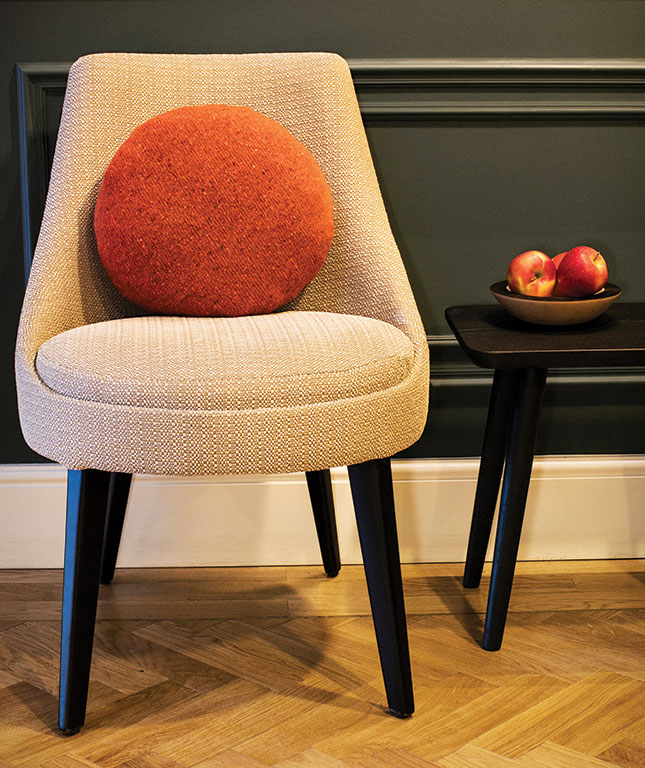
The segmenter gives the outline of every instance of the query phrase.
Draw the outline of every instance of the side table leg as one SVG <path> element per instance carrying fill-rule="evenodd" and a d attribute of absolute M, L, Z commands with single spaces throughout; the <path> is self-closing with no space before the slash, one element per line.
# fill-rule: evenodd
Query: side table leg
<path fill-rule="evenodd" d="M 514 406 L 506 459 L 490 589 L 488 600 L 483 646 L 487 651 L 497 651 L 501 646 L 510 597 L 526 502 L 530 479 L 543 392 L 547 373 L 546 369 L 522 369 L 518 382 L 519 386 Z"/>
<path fill-rule="evenodd" d="M 485 557 L 488 546 L 506 453 L 507 440 L 513 409 L 513 404 L 518 388 L 519 369 L 496 369 L 491 392 L 480 465 L 463 580 L 463 586 L 467 588 L 477 588 L 480 584 Z"/>

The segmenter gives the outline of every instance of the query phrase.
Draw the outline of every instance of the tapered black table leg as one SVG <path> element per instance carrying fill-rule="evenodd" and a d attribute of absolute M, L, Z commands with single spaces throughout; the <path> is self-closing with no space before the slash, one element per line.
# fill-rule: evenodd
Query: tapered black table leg
<path fill-rule="evenodd" d="M 337 575 L 341 566 L 334 504 L 330 471 L 326 470 L 306 472 L 306 477 L 324 569 L 328 576 L 333 577 Z"/>
<path fill-rule="evenodd" d="M 522 370 L 513 415 L 508 444 L 491 580 L 484 633 L 483 648 L 492 651 L 498 650 L 501 646 L 510 597 L 530 479 L 543 392 L 547 373 L 544 369 L 529 368 Z"/>
<path fill-rule="evenodd" d="M 59 727 L 66 735 L 78 732 L 84 723 L 88 689 L 94 631 L 98 597 L 101 556 L 104 534 L 110 473 L 89 469 L 81 471 L 73 470 L 68 471 L 67 516 L 65 547 L 59 700 Z"/>
<path fill-rule="evenodd" d="M 494 516 L 505 459 L 508 433 L 510 426 L 513 404 L 517 390 L 519 369 L 497 369 L 494 376 L 484 438 L 464 573 L 463 585 L 467 588 L 477 588 L 480 583 Z"/>
<path fill-rule="evenodd" d="M 414 704 L 402 582 L 390 463 L 389 459 L 381 459 L 350 466 L 348 468 L 376 635 L 388 703 L 390 712 L 399 717 L 408 717 L 414 712 Z"/>
<path fill-rule="evenodd" d="M 132 474 L 112 472 L 110 476 L 110 480 L 107 507 L 107 518 L 101 563 L 101 571 L 100 580 L 103 585 L 111 582 L 114 576 L 115 569 L 125 516 L 128 499 L 132 478 Z"/>

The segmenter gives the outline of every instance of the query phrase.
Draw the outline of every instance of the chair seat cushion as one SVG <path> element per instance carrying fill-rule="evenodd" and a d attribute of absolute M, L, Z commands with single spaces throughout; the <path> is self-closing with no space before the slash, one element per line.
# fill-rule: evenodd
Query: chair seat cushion
<path fill-rule="evenodd" d="M 242 410 L 297 406 L 358 397 L 392 387 L 404 380 L 413 365 L 414 351 L 410 339 L 394 326 L 371 318 L 330 313 L 292 312 L 231 318 L 168 317 L 150 316 L 112 320 L 67 330 L 44 343 L 37 354 L 36 367 L 41 380 L 56 393 L 79 400 L 147 408 L 191 410 Z"/>

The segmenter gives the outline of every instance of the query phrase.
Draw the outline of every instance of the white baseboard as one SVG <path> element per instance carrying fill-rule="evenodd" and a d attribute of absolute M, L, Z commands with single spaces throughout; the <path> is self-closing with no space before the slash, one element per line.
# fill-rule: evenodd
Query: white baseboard
<path fill-rule="evenodd" d="M 304 475 L 275 476 L 185 477 L 135 476 L 118 563 L 119 567 L 317 564 L 320 560 Z M 521 560 L 632 558 L 645 557 L 645 456 L 581 456 L 577 457 L 542 457 L 535 460 L 520 552 Z M 475 459 L 429 459 L 392 462 L 402 562 L 452 562 L 464 560 L 479 461 Z M 60 568 L 63 562 L 66 471 L 58 465 L 0 465 L 0 512 L 3 530 L 0 539 L 0 568 Z M 342 562 L 361 562 L 346 469 L 332 470 Z"/>

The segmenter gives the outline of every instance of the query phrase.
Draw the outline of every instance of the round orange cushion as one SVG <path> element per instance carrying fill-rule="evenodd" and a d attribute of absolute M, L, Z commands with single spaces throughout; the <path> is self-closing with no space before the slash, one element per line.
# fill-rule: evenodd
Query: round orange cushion
<path fill-rule="evenodd" d="M 132 302 L 155 313 L 208 316 L 235 316 L 271 312 L 297 296 L 322 268 L 333 236 L 333 215 L 331 194 L 322 171 L 309 151 L 279 123 L 247 107 L 208 105 L 182 107 L 160 115 L 137 127 L 117 151 L 105 173 L 96 202 L 94 225 L 100 259 L 118 291 Z"/>

